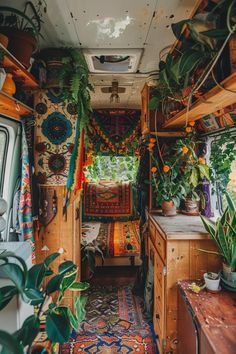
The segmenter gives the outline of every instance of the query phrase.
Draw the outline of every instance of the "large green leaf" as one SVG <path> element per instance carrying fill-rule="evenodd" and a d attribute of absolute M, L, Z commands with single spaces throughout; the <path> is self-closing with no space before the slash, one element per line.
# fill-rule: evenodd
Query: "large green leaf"
<path fill-rule="evenodd" d="M 71 261 L 66 261 L 64 262 L 59 265 L 59 269 L 58 270 L 59 274 L 63 274 L 70 271 L 76 267 L 76 265 Z"/>
<path fill-rule="evenodd" d="M 198 166 L 200 173 L 201 178 L 205 177 L 208 181 L 210 178 L 209 173 L 209 169 L 208 165 L 204 164 L 199 164 Z"/>
<path fill-rule="evenodd" d="M 206 36 L 209 37 L 213 38 L 222 39 L 226 38 L 229 33 L 228 29 L 227 28 L 223 28 L 221 29 L 214 29 L 206 31 L 200 32 L 201 34 Z"/>
<path fill-rule="evenodd" d="M 41 287 L 44 277 L 46 268 L 44 264 L 45 263 L 41 263 L 33 266 L 29 269 L 27 282 L 26 286 L 29 288 L 33 288 L 37 289 Z"/>
<path fill-rule="evenodd" d="M 88 284 L 90 283 L 84 282 L 74 282 L 70 287 L 69 289 L 73 291 L 83 291 L 88 289 L 90 285 Z"/>
<path fill-rule="evenodd" d="M 34 306 L 42 303 L 44 299 L 43 293 L 37 289 L 27 288 L 23 291 L 23 298 L 25 302 L 29 302 Z"/>
<path fill-rule="evenodd" d="M 206 218 L 200 215 L 201 219 L 206 230 L 217 244 L 218 246 L 218 240 L 216 236 L 216 230 L 214 225 L 213 227 L 213 223 Z"/>
<path fill-rule="evenodd" d="M 18 292 L 18 289 L 14 286 L 12 285 L 10 286 L 11 285 L 0 288 L 0 310 L 2 310 L 11 300 Z"/>
<path fill-rule="evenodd" d="M 22 342 L 23 346 L 31 345 L 39 332 L 40 328 L 40 322 L 37 316 L 33 315 L 31 315 L 25 320 L 21 328 L 13 334 L 16 339 L 20 342 Z"/>
<path fill-rule="evenodd" d="M 183 20 L 176 23 L 173 23 L 171 26 L 173 32 L 176 38 L 179 39 L 183 30 L 184 25 L 188 23 L 190 21 L 188 20 Z"/>
<path fill-rule="evenodd" d="M 191 172 L 190 178 L 189 182 L 194 188 L 197 187 L 198 183 L 198 173 L 196 169 L 197 168 L 193 168 Z"/>
<path fill-rule="evenodd" d="M 236 213 L 236 208 L 234 202 L 228 193 L 226 193 L 226 197 L 228 206 L 231 211 L 235 213 Z"/>
<path fill-rule="evenodd" d="M 1 272 L 14 283 L 21 293 L 25 285 L 25 277 L 24 273 L 19 265 L 12 263 L 8 263 L 1 265 Z"/>
<path fill-rule="evenodd" d="M 47 267 L 58 257 L 61 255 L 59 252 L 54 252 L 56 253 L 53 253 L 47 257 L 45 258 L 44 263 Z"/>
<path fill-rule="evenodd" d="M 9 258 L 13 258 L 17 259 L 20 264 L 22 267 L 25 278 L 28 272 L 27 266 L 24 260 L 25 259 L 23 259 L 19 256 L 15 255 L 15 253 L 8 251 L 6 252 L 1 253 L 0 258 L 0 259 L 4 259 L 9 261 Z"/>
<path fill-rule="evenodd" d="M 87 301 L 87 296 L 82 295 L 77 297 L 76 297 L 74 301 L 75 306 L 76 316 L 80 324 L 85 318 L 86 312 L 85 310 L 85 306 Z"/>
<path fill-rule="evenodd" d="M 2 345 L 2 349 L 1 354 L 24 354 L 24 352 L 22 347 L 18 341 L 10 334 L 2 330 L 0 330 L 0 344 Z"/>
<path fill-rule="evenodd" d="M 46 323 L 46 330 L 48 337 L 52 342 L 56 342 L 62 344 L 68 341 L 70 336 L 71 329 L 70 324 L 68 317 L 67 308 L 62 308 L 58 309 L 58 308 L 47 314 Z"/>
<path fill-rule="evenodd" d="M 203 54 L 201 52 L 193 51 L 186 51 L 182 56 L 180 62 L 180 76 L 183 76 L 190 72 L 192 72 L 195 67 L 201 62 L 203 58 Z"/>
<path fill-rule="evenodd" d="M 46 294 L 48 295 L 54 292 L 59 290 L 61 282 L 63 278 L 63 274 L 59 274 L 55 275 L 55 276 L 51 278 L 46 287 Z"/>
<path fill-rule="evenodd" d="M 61 295 L 64 295 L 64 292 L 68 289 L 69 289 L 71 285 L 75 282 L 77 275 L 77 268 L 72 271 L 65 273 L 62 280 L 60 284 L 60 291 Z"/>
<path fill-rule="evenodd" d="M 79 324 L 80 324 L 75 314 L 73 313 L 72 312 L 70 308 L 68 308 L 68 315 L 71 327 L 73 327 L 77 332 L 79 328 Z"/>
<path fill-rule="evenodd" d="M 231 258 L 228 246 L 226 241 L 226 237 L 227 237 L 225 233 L 224 229 L 220 221 L 219 222 L 218 220 L 217 225 L 218 243 L 220 247 L 220 249 L 224 257 L 228 264 L 232 263 L 231 262 Z"/>

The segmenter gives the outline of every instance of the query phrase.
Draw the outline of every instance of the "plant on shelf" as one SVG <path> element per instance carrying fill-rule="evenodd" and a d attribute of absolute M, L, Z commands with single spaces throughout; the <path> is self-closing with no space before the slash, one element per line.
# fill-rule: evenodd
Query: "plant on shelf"
<path fill-rule="evenodd" d="M 11 252 L 3 252 L 0 256 L 0 273 L 11 281 L 11 285 L 0 288 L 0 310 L 4 309 L 15 296 L 20 296 L 22 301 L 38 308 L 37 314 L 29 316 L 24 322 L 21 328 L 14 333 L 10 334 L 3 330 L 0 331 L 0 343 L 3 347 L 1 353 L 23 354 L 26 347 L 27 354 L 32 352 L 33 346 L 33 342 L 40 330 L 40 319 L 44 314 L 46 317 L 46 333 L 49 340 L 53 343 L 63 343 L 68 341 L 71 333 L 72 328 L 78 330 L 80 323 L 84 318 L 85 313 L 84 309 L 86 298 L 78 295 L 73 298 L 74 302 L 74 312 L 62 302 L 68 295 L 68 291 L 80 292 L 88 288 L 88 283 L 82 283 L 77 281 L 77 266 L 71 261 L 65 261 L 59 265 L 58 274 L 53 274 L 50 264 L 62 253 L 57 252 L 50 255 L 41 263 L 34 265 L 28 270 L 24 260 Z M 46 286 L 44 280 L 49 276 L 51 277 Z"/>
<path fill-rule="evenodd" d="M 178 143 L 168 147 L 168 153 L 163 157 L 159 143 L 158 139 L 151 138 L 148 148 L 150 152 L 152 161 L 151 174 L 152 172 L 152 183 L 156 197 L 157 206 L 161 206 L 163 215 L 168 216 L 176 215 L 176 208 L 179 207 L 181 200 L 187 195 L 188 189 L 188 184 L 185 178 L 184 169 L 184 164 L 182 151 L 179 148 Z M 155 144 L 154 139 L 156 142 L 156 149 L 154 147 Z M 157 149 L 157 157 L 156 155 L 156 151 Z"/>
<path fill-rule="evenodd" d="M 205 199 L 203 194 L 201 191 L 201 186 L 205 180 L 210 181 L 210 169 L 206 162 L 204 157 L 197 157 L 198 144 L 202 141 L 198 141 L 194 127 L 195 122 L 189 122 L 189 126 L 185 129 L 187 133 L 186 137 L 178 140 L 176 144 L 182 152 L 185 157 L 184 164 L 185 162 L 184 172 L 186 180 L 188 184 L 188 191 L 186 197 L 184 201 L 185 205 L 185 213 L 192 215 L 196 214 L 197 216 L 199 213 L 199 203 L 201 199 L 202 208 L 204 207 Z"/>
<path fill-rule="evenodd" d="M 222 259 L 223 263 L 223 271 L 221 275 L 222 281 L 224 286 L 229 289 L 236 289 L 236 208 L 234 203 L 230 196 L 226 193 L 227 206 L 224 212 L 221 217 L 219 217 L 215 224 L 206 218 L 201 216 L 204 227 L 218 247 L 219 251 L 208 251 L 200 249 L 200 251 L 208 253 L 213 254 L 219 255 Z"/>
<path fill-rule="evenodd" d="M 213 70 L 215 66 L 218 62 L 231 36 L 235 31 L 235 12 L 236 8 L 234 0 L 221 0 L 211 11 L 206 18 L 202 18 L 199 15 L 192 19 L 184 20 L 172 25 L 172 29 L 174 34 L 179 41 L 180 45 L 175 47 L 167 56 L 165 61 L 161 60 L 159 64 L 159 82 L 156 89 L 156 93 L 150 101 L 150 109 L 156 108 L 161 109 L 163 114 L 169 118 L 169 113 L 173 112 L 176 113 L 176 108 L 179 104 L 179 110 L 181 109 L 181 104 L 189 108 L 192 101 L 193 97 L 198 98 L 203 92 L 207 91 L 215 85 L 216 79 Z M 178 105 L 175 107 L 173 103 L 177 101 Z M 223 21 L 224 26 L 220 25 Z"/>
<path fill-rule="evenodd" d="M 40 36 L 42 37 L 40 33 L 41 29 L 42 17 L 42 7 L 44 7 L 44 12 L 46 12 L 46 4 L 45 0 L 39 0 L 36 6 L 30 1 L 27 1 L 23 11 L 21 11 L 12 7 L 4 6 L 0 6 L 0 32 L 6 35 L 9 39 L 8 49 L 27 69 L 30 65 L 30 58 L 34 50 L 36 49 Z"/>

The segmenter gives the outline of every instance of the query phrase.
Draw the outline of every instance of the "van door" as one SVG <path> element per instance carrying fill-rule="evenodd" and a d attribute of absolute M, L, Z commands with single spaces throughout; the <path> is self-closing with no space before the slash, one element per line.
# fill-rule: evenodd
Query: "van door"
<path fill-rule="evenodd" d="M 6 228 L 1 232 L 0 237 L 0 241 L 11 241 L 9 237 L 10 234 L 11 220 L 14 193 L 17 184 L 17 180 L 19 181 L 21 170 L 20 168 L 21 164 L 21 124 L 18 122 L 0 115 L 0 197 L 4 199 L 7 203 L 7 209 L 3 216 L 6 222 Z"/>

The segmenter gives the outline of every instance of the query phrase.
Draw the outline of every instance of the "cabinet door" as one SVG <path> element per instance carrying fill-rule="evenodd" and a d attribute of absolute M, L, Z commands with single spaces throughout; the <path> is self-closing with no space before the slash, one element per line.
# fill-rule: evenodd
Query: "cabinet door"
<path fill-rule="evenodd" d="M 73 259 L 74 263 L 78 266 L 78 281 L 80 281 L 81 273 L 81 254 L 80 250 L 81 230 L 81 222 L 82 218 L 81 211 L 81 205 L 80 196 L 79 196 L 74 200 L 73 205 L 73 244 L 72 242 Z"/>
<path fill-rule="evenodd" d="M 159 254 L 156 251 L 155 255 L 154 272 L 154 310 L 153 319 L 154 329 L 157 336 L 162 347 L 162 345 L 165 335 L 165 266 Z"/>

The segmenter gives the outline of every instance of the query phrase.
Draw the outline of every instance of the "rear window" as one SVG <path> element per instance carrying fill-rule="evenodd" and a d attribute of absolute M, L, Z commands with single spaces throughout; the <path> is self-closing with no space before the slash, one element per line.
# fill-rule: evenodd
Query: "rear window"
<path fill-rule="evenodd" d="M 231 172 L 229 178 L 229 182 L 228 182 L 226 190 L 233 200 L 236 206 L 236 156 L 235 159 L 232 163 L 231 166 Z M 227 205 L 225 195 L 222 199 L 222 208 L 220 209 L 224 210 Z"/>
<path fill-rule="evenodd" d="M 8 134 L 6 130 L 1 128 L 0 129 L 0 191 L 2 192 L 3 187 L 4 173 L 5 169 L 6 157 L 8 141 Z"/>

